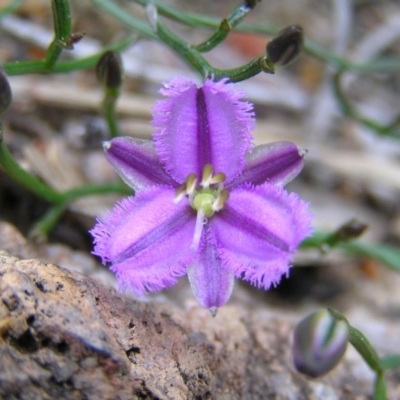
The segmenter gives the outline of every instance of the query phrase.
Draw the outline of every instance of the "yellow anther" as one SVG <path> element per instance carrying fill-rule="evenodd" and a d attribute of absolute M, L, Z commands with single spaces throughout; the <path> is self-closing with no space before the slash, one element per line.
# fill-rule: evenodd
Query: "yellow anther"
<path fill-rule="evenodd" d="M 213 178 L 213 166 L 210 164 L 206 164 L 203 169 L 201 185 L 203 188 L 207 188 L 210 186 L 212 178 Z"/>
<path fill-rule="evenodd" d="M 197 182 L 197 176 L 194 174 L 189 174 L 186 180 L 186 192 L 189 196 L 190 195 L 195 191 Z"/>
<path fill-rule="evenodd" d="M 174 200 L 173 200 L 175 204 L 179 203 L 187 193 L 186 188 L 186 183 L 185 183 L 181 185 L 180 185 L 176 191 L 175 194 Z"/>
<path fill-rule="evenodd" d="M 220 192 L 218 197 L 215 200 L 212 205 L 212 208 L 214 212 L 218 212 L 219 211 L 223 208 L 229 197 L 229 191 L 225 189 Z"/>
<path fill-rule="evenodd" d="M 221 183 L 225 181 L 226 179 L 226 175 L 223 173 L 218 173 L 212 177 L 210 183 L 211 184 Z"/>

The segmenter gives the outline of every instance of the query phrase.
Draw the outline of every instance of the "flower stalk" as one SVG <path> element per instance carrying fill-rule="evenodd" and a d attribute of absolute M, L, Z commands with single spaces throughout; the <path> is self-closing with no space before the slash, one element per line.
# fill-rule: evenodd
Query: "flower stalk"
<path fill-rule="evenodd" d="M 97 77 L 99 82 L 102 86 L 104 91 L 104 98 L 102 104 L 103 113 L 108 126 L 110 137 L 114 137 L 119 136 L 120 131 L 116 111 L 116 107 L 117 101 L 120 95 L 120 89 L 122 84 L 123 76 L 122 60 L 119 53 L 111 51 L 106 51 L 100 58 L 97 64 L 96 69 Z"/>

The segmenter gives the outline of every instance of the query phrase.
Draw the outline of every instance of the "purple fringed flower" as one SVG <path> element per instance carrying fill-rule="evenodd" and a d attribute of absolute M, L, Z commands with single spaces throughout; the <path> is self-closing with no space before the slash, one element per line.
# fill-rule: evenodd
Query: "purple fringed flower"
<path fill-rule="evenodd" d="M 287 193 L 282 187 L 299 173 L 303 165 L 303 154 L 293 143 L 281 141 L 251 148 L 251 131 L 254 127 L 254 115 L 251 104 L 241 100 L 243 94 L 225 80 L 217 82 L 208 80 L 200 88 L 190 81 L 179 78 L 168 82 L 160 92 L 167 98 L 157 102 L 153 109 L 154 142 L 124 137 L 114 139 L 104 144 L 107 158 L 125 182 L 136 190 L 136 195 L 125 199 L 104 217 L 100 218 L 91 232 L 95 240 L 94 253 L 102 258 L 103 263 L 112 263 L 111 270 L 115 272 L 121 288 L 130 289 L 138 296 L 174 285 L 180 276 L 187 274 L 194 294 L 199 303 L 214 312 L 228 301 L 232 291 L 234 277 L 244 279 L 259 287 L 266 289 L 279 282 L 281 276 L 287 274 L 292 257 L 299 243 L 311 233 L 311 215 L 306 204 L 293 193 Z"/>

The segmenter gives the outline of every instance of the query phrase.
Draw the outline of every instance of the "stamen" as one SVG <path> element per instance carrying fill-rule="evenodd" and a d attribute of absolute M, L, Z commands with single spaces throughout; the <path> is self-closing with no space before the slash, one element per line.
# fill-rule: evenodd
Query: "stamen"
<path fill-rule="evenodd" d="M 216 212 L 217 212 L 223 209 L 224 206 L 229 197 L 229 191 L 225 189 L 221 191 L 219 195 L 213 203 L 212 206 L 213 211 Z"/>
<path fill-rule="evenodd" d="M 180 185 L 176 191 L 175 194 L 175 198 L 174 196 L 173 202 L 176 204 L 180 202 L 185 196 L 187 194 L 186 187 L 186 183 L 185 183 L 181 185 Z"/>
<path fill-rule="evenodd" d="M 201 185 L 203 188 L 207 188 L 210 186 L 213 176 L 213 166 L 210 164 L 206 164 L 203 169 L 203 171 Z"/>
<path fill-rule="evenodd" d="M 226 175 L 223 173 L 218 173 L 212 177 L 210 181 L 210 184 L 223 183 L 226 179 Z"/>
<path fill-rule="evenodd" d="M 186 193 L 189 195 L 193 194 L 196 188 L 197 180 L 197 176 L 194 174 L 189 174 L 186 180 Z"/>
<path fill-rule="evenodd" d="M 199 245 L 204 224 L 203 222 L 204 218 L 204 211 L 201 207 L 197 212 L 196 223 L 193 238 L 192 243 L 190 247 L 191 250 L 196 251 L 198 250 Z"/>

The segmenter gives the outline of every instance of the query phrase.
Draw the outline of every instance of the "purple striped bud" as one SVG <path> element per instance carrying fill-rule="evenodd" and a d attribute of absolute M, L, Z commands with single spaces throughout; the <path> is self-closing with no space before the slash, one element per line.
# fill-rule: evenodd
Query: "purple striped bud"
<path fill-rule="evenodd" d="M 292 352 L 295 366 L 298 371 L 303 374 L 313 378 L 319 377 L 332 370 L 339 363 L 345 352 L 349 335 L 349 329 L 347 323 L 336 319 L 328 310 L 324 309 L 311 314 L 300 322 L 295 329 L 293 343 Z"/>

